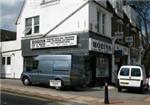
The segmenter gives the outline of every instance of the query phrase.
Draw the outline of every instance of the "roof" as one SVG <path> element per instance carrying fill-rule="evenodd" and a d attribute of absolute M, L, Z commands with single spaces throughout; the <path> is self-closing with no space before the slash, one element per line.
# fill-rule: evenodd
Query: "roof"
<path fill-rule="evenodd" d="M 16 32 L 2 29 L 0 29 L 0 42 L 7 41 L 16 40 Z"/>

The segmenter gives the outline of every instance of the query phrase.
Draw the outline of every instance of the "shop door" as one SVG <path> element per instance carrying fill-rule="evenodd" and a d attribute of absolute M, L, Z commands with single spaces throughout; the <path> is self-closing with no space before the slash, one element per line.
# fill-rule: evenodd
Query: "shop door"
<path fill-rule="evenodd" d="M 105 80 L 109 78 L 109 59 L 101 57 L 97 57 L 96 60 L 96 84 L 99 85 L 104 85 Z"/>

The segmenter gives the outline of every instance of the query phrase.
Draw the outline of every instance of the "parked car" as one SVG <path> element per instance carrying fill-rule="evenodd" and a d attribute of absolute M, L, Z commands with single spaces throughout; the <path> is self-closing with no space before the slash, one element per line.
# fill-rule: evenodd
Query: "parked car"
<path fill-rule="evenodd" d="M 78 56 L 68 55 L 40 55 L 36 57 L 35 57 L 32 63 L 30 63 L 30 67 L 26 67 L 26 68 L 23 72 L 21 76 L 22 83 L 25 85 L 29 85 L 33 83 L 40 83 L 50 85 L 51 87 L 55 87 L 57 89 L 61 89 L 65 86 L 71 86 L 76 87 L 80 86 L 80 87 L 85 85 L 86 83 L 85 72 L 83 66 L 81 62 L 82 62 L 82 58 Z"/>
<path fill-rule="evenodd" d="M 149 88 L 148 83 L 146 76 L 144 67 L 142 66 L 127 65 L 125 66 L 121 66 L 121 67 L 118 73 L 118 92 L 122 92 L 121 91 L 124 87 L 125 89 L 136 88 L 141 90 L 141 92 L 143 92 L 147 89 Z"/>

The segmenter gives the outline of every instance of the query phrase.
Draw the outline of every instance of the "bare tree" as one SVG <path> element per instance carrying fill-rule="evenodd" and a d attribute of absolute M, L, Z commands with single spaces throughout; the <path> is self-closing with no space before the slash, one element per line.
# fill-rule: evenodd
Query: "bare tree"
<path fill-rule="evenodd" d="M 145 34 L 145 39 L 143 36 L 142 40 L 144 40 L 145 40 L 146 43 L 143 42 L 145 41 L 142 41 L 142 45 L 143 44 L 145 50 L 143 56 L 142 61 L 148 70 L 147 73 L 150 72 L 149 69 L 150 71 L 150 66 L 145 64 L 149 63 L 150 65 L 150 59 L 147 59 L 150 53 L 150 38 L 148 30 L 149 32 L 150 30 L 147 29 L 150 29 L 150 1 L 148 0 L 128 0 L 128 1 L 127 3 L 133 7 L 137 12 L 140 16 L 141 18 L 140 20 L 139 18 L 139 23 L 141 27 L 139 27 L 143 30 L 144 28 Z"/>

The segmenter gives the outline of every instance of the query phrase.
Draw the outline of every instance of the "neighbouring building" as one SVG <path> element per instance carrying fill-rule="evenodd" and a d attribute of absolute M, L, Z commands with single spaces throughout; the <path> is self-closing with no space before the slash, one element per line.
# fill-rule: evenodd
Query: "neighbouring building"
<path fill-rule="evenodd" d="M 21 41 L 19 37 L 17 35 L 16 37 L 16 32 L 13 32 L 8 30 L 0 29 L 1 41 L 0 39 L 1 44 L 0 51 L 1 60 L 0 67 L 0 73 L 2 78 L 20 78 L 23 68 L 23 61 L 21 49 Z"/>

